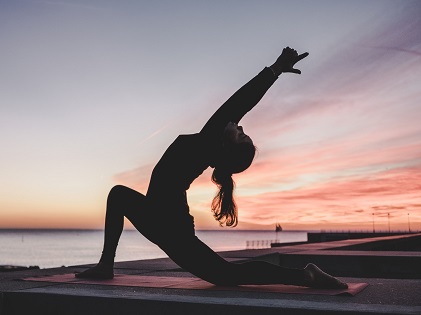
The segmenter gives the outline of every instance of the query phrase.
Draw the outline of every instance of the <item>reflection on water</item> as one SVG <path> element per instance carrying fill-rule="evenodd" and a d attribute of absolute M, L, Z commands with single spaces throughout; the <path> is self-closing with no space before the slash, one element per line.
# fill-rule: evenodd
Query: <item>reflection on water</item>
<path fill-rule="evenodd" d="M 42 268 L 47 268 L 85 264 L 97 262 L 101 254 L 103 238 L 103 231 L 95 230 L 0 230 L 0 265 L 7 265 L 30 266 L 36 265 Z M 307 237 L 307 232 L 290 232 L 260 231 L 195 231 L 198 237 L 215 251 L 221 251 L 245 249 L 247 241 L 264 241 L 277 239 L 281 242 L 292 242 L 305 241 Z M 157 246 L 147 240 L 139 233 L 133 230 L 124 230 L 117 250 L 116 261 L 123 261 L 147 259 L 167 257 Z"/>

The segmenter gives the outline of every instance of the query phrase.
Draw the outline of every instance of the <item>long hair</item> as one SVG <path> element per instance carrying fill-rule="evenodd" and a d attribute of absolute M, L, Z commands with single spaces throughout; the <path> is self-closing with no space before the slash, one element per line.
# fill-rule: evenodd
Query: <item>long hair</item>
<path fill-rule="evenodd" d="M 233 194 L 235 186 L 235 182 L 232 178 L 232 174 L 226 171 L 215 168 L 212 174 L 212 180 L 217 186 L 219 190 L 213 200 L 211 206 L 212 211 L 215 219 L 219 221 L 220 225 L 232 226 L 234 227 L 237 225 L 238 221 L 237 207 L 234 198 Z"/>
<path fill-rule="evenodd" d="M 249 143 L 243 143 L 226 147 L 221 151 L 220 162 L 215 168 L 212 174 L 212 182 L 216 184 L 218 188 L 218 191 L 212 201 L 211 208 L 215 219 L 222 225 L 235 227 L 238 223 L 238 218 L 237 207 L 234 198 L 234 193 L 235 183 L 232 178 L 232 174 L 242 172 L 250 166 L 254 157 L 256 149 L 254 145 Z"/>

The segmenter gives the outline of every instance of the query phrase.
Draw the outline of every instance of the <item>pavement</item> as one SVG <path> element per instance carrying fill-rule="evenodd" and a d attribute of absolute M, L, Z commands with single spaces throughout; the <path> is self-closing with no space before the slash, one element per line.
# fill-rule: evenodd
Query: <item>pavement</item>
<path fill-rule="evenodd" d="M 258 291 L 251 292 L 231 290 L 195 290 L 158 287 L 119 286 L 95 284 L 65 283 L 55 283 L 21 280 L 30 277 L 39 277 L 51 275 L 67 274 L 81 271 L 92 265 L 75 266 L 47 269 L 22 270 L 0 273 L 0 315 L 19 314 L 198 314 L 231 314 L 366 314 L 421 314 L 421 251 L 406 248 L 406 251 L 387 250 L 387 245 L 406 240 L 418 249 L 421 242 L 421 234 L 406 235 L 336 241 L 320 243 L 292 245 L 261 249 L 220 252 L 221 256 L 230 261 L 263 260 L 273 263 L 302 269 L 309 262 L 314 262 L 324 270 L 349 283 L 368 282 L 369 286 L 355 296 L 343 296 L 300 294 L 289 294 Z M 160 259 L 118 262 L 115 266 L 115 274 L 159 276 L 172 277 L 194 277 L 167 258 Z M 370 244 L 377 249 L 370 251 Z M 378 250 L 379 243 L 382 250 Z"/>

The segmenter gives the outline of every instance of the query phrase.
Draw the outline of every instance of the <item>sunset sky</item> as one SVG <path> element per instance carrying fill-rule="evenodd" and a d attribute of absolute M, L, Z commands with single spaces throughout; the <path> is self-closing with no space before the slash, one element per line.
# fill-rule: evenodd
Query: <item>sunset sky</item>
<path fill-rule="evenodd" d="M 370 1 L 222 1 L 0 0 L 0 144 L 0 228 L 103 228 L 106 196 L 113 185 L 122 184 L 145 193 L 152 168 L 167 147 L 178 135 L 198 132 L 217 108 L 240 87 L 265 67 L 273 63 L 286 45 L 311 54 L 297 66 L 302 71 L 302 75 L 282 74 L 255 109 L 242 120 L 245 132 L 252 137 L 259 151 L 254 163 L 246 172 L 235 176 L 240 229 L 272 229 L 277 221 L 286 229 L 316 230 L 325 229 L 373 230 L 387 230 L 390 223 L 391 230 L 421 230 L 421 1 L 374 0 Z M 197 229 L 219 229 L 219 224 L 211 217 L 210 204 L 217 187 L 211 183 L 209 169 L 190 186 L 188 198 Z"/>

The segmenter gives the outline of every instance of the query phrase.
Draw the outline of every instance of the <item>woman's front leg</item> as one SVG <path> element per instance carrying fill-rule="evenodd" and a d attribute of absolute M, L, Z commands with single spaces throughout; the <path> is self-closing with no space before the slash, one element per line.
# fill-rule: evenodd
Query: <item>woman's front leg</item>
<path fill-rule="evenodd" d="M 141 227 L 145 225 L 145 215 L 147 206 L 146 197 L 142 194 L 125 186 L 117 185 L 112 188 L 108 195 L 107 201 L 103 251 L 99 263 L 94 267 L 77 274 L 76 277 L 81 278 L 110 279 L 114 276 L 113 271 L 115 254 L 124 225 L 124 217 L 127 217 L 142 234 Z"/>

